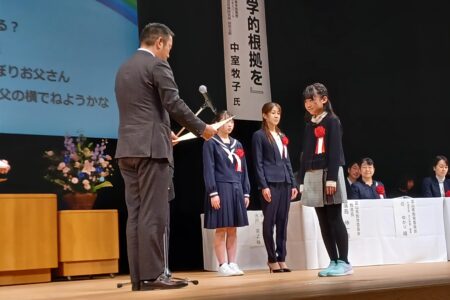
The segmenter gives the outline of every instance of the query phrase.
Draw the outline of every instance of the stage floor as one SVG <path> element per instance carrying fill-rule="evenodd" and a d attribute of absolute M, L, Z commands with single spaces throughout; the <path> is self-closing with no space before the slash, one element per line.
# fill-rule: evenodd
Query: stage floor
<path fill-rule="evenodd" d="M 98 277 L 91 279 L 75 278 L 71 281 L 62 281 L 40 284 L 21 285 L 0 287 L 0 300 L 24 300 L 51 299 L 70 300 L 74 299 L 95 300 L 128 299 L 298 299 L 408 299 L 450 299 L 450 263 L 434 263 L 356 267 L 354 275 L 342 277 L 329 277 L 321 278 L 317 277 L 317 270 L 310 270 L 294 271 L 290 273 L 270 274 L 268 270 L 248 271 L 244 276 L 223 278 L 218 276 L 213 272 L 197 272 L 175 273 L 174 276 L 198 280 L 200 284 L 174 290 L 131 292 L 129 285 L 117 289 L 117 284 L 128 281 L 129 276 L 118 276 L 114 278 L 104 277 Z"/>

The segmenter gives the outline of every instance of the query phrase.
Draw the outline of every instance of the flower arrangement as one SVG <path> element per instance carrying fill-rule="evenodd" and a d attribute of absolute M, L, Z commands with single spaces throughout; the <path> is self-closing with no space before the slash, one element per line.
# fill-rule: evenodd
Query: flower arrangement
<path fill-rule="evenodd" d="M 105 180 L 113 174 L 114 169 L 111 164 L 112 156 L 105 154 L 108 141 L 106 139 L 102 139 L 101 143 L 94 146 L 94 143 L 90 142 L 82 135 L 77 138 L 75 143 L 73 138 L 66 136 L 64 142 L 65 149 L 59 154 L 51 150 L 45 151 L 44 155 L 51 163 L 44 178 L 49 181 L 61 186 L 65 191 L 83 193 L 95 193 L 100 189 L 106 187 L 112 187 L 111 182 Z"/>

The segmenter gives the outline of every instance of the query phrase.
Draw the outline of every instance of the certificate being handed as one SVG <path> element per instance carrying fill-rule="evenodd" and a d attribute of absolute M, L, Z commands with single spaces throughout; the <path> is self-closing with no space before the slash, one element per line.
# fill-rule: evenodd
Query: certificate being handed
<path fill-rule="evenodd" d="M 192 133 L 188 133 L 184 135 L 173 141 L 174 142 L 178 142 L 193 139 L 198 138 Z M 210 125 L 216 130 L 234 118 L 234 116 L 231 117 L 216 123 Z"/>

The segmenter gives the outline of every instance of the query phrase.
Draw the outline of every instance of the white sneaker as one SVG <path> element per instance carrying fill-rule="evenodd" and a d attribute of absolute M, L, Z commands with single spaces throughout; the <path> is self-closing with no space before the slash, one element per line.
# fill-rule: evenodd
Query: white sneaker
<path fill-rule="evenodd" d="M 244 275 L 244 273 L 239 267 L 236 263 L 229 263 L 229 267 L 233 272 L 234 270 L 235 275 L 240 276 L 240 275 Z"/>
<path fill-rule="evenodd" d="M 221 265 L 218 270 L 218 275 L 221 276 L 233 276 L 237 274 L 230 268 L 230 266 L 226 263 L 225 263 Z"/>

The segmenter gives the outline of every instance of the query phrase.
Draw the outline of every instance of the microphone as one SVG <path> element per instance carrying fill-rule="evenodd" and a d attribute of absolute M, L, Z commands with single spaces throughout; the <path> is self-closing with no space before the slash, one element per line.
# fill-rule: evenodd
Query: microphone
<path fill-rule="evenodd" d="M 205 85 L 201 85 L 199 88 L 199 92 L 201 93 L 204 98 L 205 102 L 205 105 L 211 109 L 216 115 L 217 111 L 209 97 L 207 91 L 207 87 Z"/>

